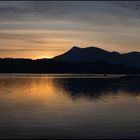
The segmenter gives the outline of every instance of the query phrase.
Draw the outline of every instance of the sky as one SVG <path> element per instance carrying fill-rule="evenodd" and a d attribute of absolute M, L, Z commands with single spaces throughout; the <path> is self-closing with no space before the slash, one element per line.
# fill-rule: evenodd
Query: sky
<path fill-rule="evenodd" d="M 0 57 L 29 58 L 35 59 L 42 58 L 51 58 L 57 55 L 59 55 L 69 50 L 74 46 L 78 46 L 83 48 L 93 46 L 98 47 L 104 49 L 108 51 L 117 51 L 121 53 L 126 53 L 132 51 L 140 51 L 140 1 L 4 1 L 0 1 Z"/>

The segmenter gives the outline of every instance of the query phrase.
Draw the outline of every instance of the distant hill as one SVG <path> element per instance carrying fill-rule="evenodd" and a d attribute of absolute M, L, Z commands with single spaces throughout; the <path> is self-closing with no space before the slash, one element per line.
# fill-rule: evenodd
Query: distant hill
<path fill-rule="evenodd" d="M 63 54 L 55 57 L 53 59 L 57 61 L 74 62 L 87 62 L 104 61 L 113 64 L 121 64 L 129 66 L 138 67 L 140 67 L 140 52 L 133 52 L 122 54 L 121 54 L 118 52 L 109 52 L 105 50 L 95 47 L 80 48 L 75 46 L 70 49 L 70 50 Z"/>
<path fill-rule="evenodd" d="M 74 47 L 70 49 L 70 50 L 63 54 L 55 57 L 51 59 L 46 59 L 48 58 L 34 60 L 30 59 L 24 59 L 6 58 L 0 59 L 0 73 L 85 73 L 112 74 L 140 74 L 140 53 L 138 52 L 133 52 L 122 54 L 121 54 L 117 52 L 109 52 L 105 50 L 95 47 L 81 48 L 74 46 Z"/>

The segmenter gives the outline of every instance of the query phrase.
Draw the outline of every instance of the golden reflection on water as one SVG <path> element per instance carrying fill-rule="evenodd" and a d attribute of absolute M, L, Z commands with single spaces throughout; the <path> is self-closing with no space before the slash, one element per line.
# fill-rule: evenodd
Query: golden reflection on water
<path fill-rule="evenodd" d="M 29 138 L 29 136 L 36 138 L 36 136 L 46 136 L 45 138 L 51 137 L 58 138 L 65 138 L 75 137 L 79 138 L 84 137 L 91 137 L 89 138 L 99 137 L 103 138 L 107 136 L 114 137 L 114 133 L 116 133 L 116 136 L 128 136 L 128 134 L 131 136 L 139 134 L 136 130 L 140 130 L 140 87 L 138 82 L 134 83 L 124 82 L 116 82 L 110 81 L 107 82 L 102 80 L 96 81 L 93 79 L 76 79 L 64 77 L 63 78 L 43 75 L 10 75 L 4 76 L 0 75 L 0 135 L 7 139 L 7 136 L 15 138 L 19 138 L 24 137 Z"/>
<path fill-rule="evenodd" d="M 24 102 L 22 103 L 28 102 L 45 103 L 50 104 L 54 102 L 57 102 L 57 100 L 61 101 L 65 100 L 66 97 L 65 96 L 61 96 L 61 98 L 58 97 L 64 92 L 64 89 L 60 86 L 58 87 L 53 78 L 34 77 L 28 78 L 10 77 L 8 78 L 0 78 L 0 87 L 1 99 L 7 98 L 9 100 L 15 102 L 20 102 L 18 103 Z"/>
<path fill-rule="evenodd" d="M 132 96 L 133 94 L 128 95 L 129 91 L 122 90 L 118 89 L 117 91 L 113 91 L 109 88 L 105 89 L 102 86 L 100 87 L 104 89 L 97 88 L 98 84 L 92 83 L 92 79 L 91 81 L 85 81 L 88 79 L 81 80 L 75 81 L 77 80 L 66 78 L 57 78 L 52 76 L 49 77 L 45 75 L 16 75 L 2 76 L 1 74 L 0 79 L 0 93 L 1 99 L 0 97 L 1 102 L 6 102 L 23 103 L 23 104 L 27 103 L 32 104 L 30 103 L 37 104 L 45 104 L 53 106 L 58 103 L 65 104 L 71 103 L 72 104 L 75 99 L 77 103 L 79 101 L 76 99 L 80 99 L 83 104 L 86 100 L 88 104 L 89 100 L 97 102 L 101 101 L 100 105 L 101 104 L 110 103 L 112 104 L 117 101 L 124 103 L 124 100 L 134 97 L 136 100 L 139 100 L 139 93 L 138 96 Z M 89 85 L 86 84 L 89 82 Z M 98 106 L 100 106 L 99 103 Z M 76 83 L 81 83 L 79 84 Z"/>

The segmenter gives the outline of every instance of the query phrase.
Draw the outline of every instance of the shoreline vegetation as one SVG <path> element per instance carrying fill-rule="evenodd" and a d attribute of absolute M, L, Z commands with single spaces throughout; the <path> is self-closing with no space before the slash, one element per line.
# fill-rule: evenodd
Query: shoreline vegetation
<path fill-rule="evenodd" d="M 112 74 L 140 74 L 140 68 L 138 67 L 132 67 L 120 64 L 113 64 L 106 62 L 102 61 L 88 62 L 65 62 L 53 60 L 43 59 L 38 60 L 22 59 L 4 58 L 5 59 L 0 59 L 0 73 L 49 73 L 47 74 L 52 73 L 59 74 L 63 73 L 65 74 L 69 73 L 74 74 L 72 73 L 80 74 L 84 73 L 85 74 L 105 74 L 103 75 Z"/>
<path fill-rule="evenodd" d="M 54 73 L 58 74 L 65 73 L 63 74 L 69 73 L 73 73 L 80 74 L 84 73 L 85 74 L 104 74 L 105 77 L 108 74 L 140 74 L 140 52 L 133 52 L 125 54 L 121 54 L 117 52 L 109 52 L 99 48 L 95 47 L 80 48 L 74 46 L 69 50 L 65 53 L 63 54 L 50 59 L 45 58 L 43 59 L 38 59 L 34 60 L 30 59 L 25 59 L 19 58 L 21 59 L 15 58 L 0 58 L 0 73 Z"/>

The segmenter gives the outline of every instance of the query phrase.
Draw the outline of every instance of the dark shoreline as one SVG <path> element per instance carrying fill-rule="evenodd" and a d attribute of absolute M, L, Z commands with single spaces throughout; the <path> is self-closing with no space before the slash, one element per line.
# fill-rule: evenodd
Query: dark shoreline
<path fill-rule="evenodd" d="M 104 75 L 104 74 L 83 73 L 0 73 L 0 76 L 11 76 L 26 75 L 31 75 L 35 76 L 40 75 L 38 76 L 44 75 L 44 76 L 46 75 L 48 77 L 63 78 L 85 78 L 89 79 L 87 78 L 92 78 L 96 80 L 96 79 L 99 80 L 97 79 L 104 80 L 102 79 L 109 80 L 117 80 L 115 79 L 122 80 L 140 80 L 140 75 L 136 74 L 108 74 Z"/>
<path fill-rule="evenodd" d="M 138 67 L 132 67 L 120 64 L 113 64 L 102 61 L 90 62 L 66 62 L 51 60 L 47 60 L 45 59 L 41 60 L 37 60 L 19 59 L 14 59 L 11 58 L 7 59 L 0 59 L 0 73 L 25 73 L 46 74 L 52 73 L 53 74 L 69 73 L 74 74 L 74 73 L 77 74 L 106 74 L 140 74 L 140 68 Z"/>

